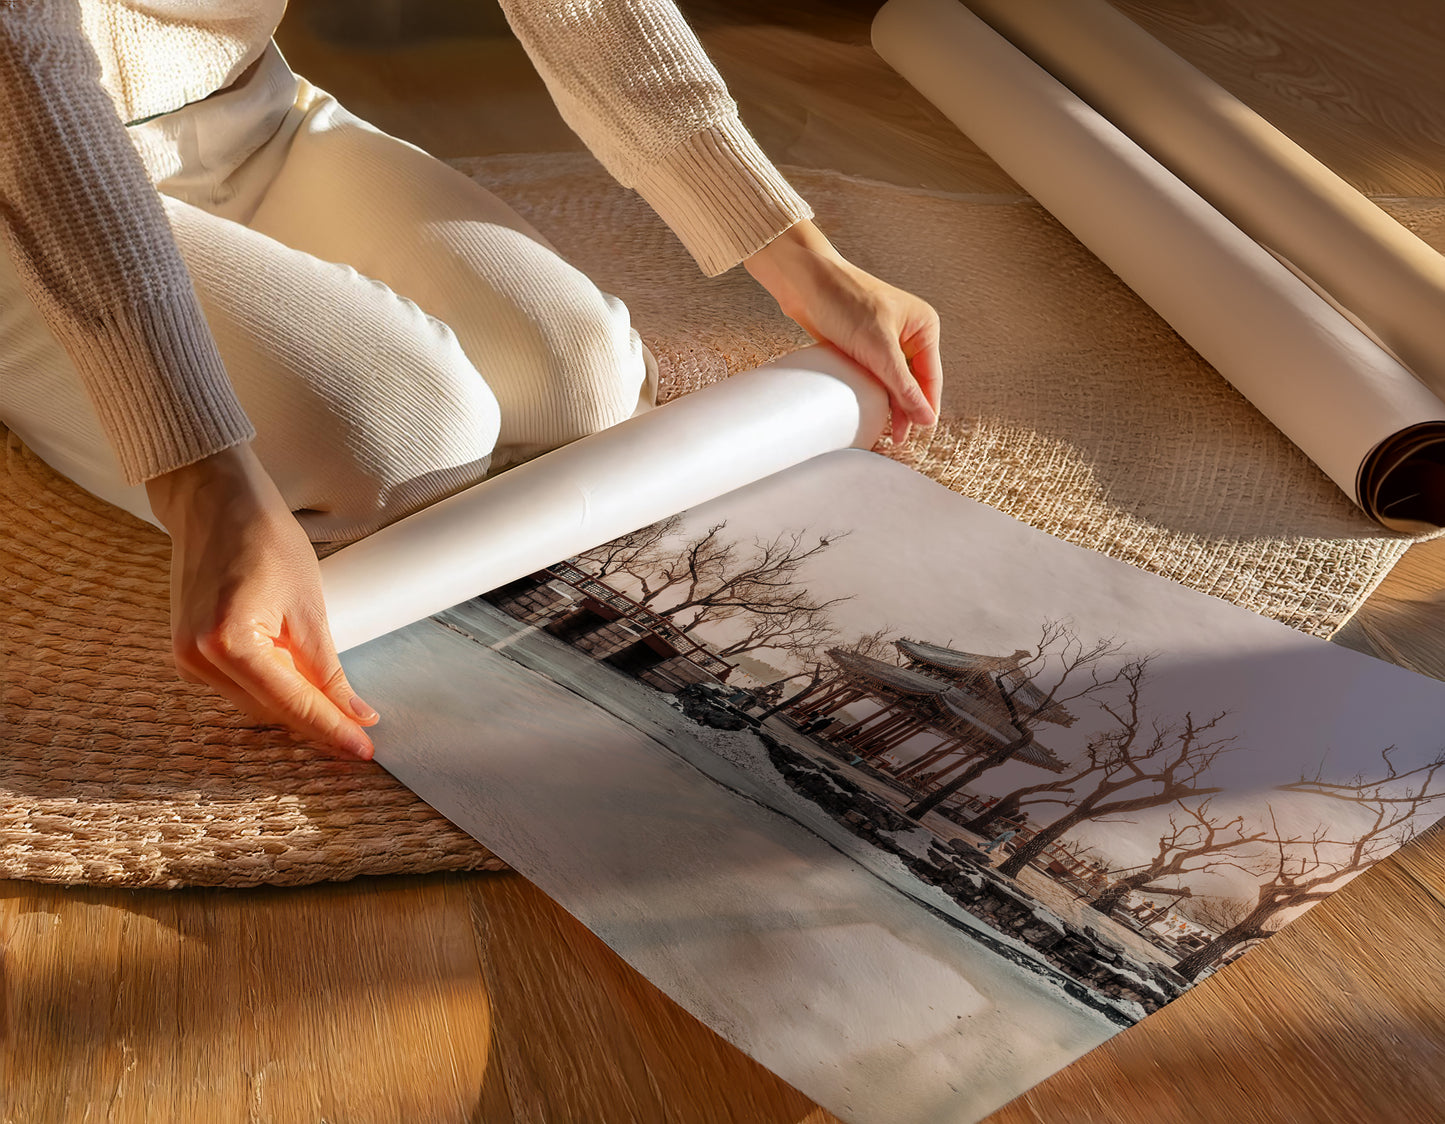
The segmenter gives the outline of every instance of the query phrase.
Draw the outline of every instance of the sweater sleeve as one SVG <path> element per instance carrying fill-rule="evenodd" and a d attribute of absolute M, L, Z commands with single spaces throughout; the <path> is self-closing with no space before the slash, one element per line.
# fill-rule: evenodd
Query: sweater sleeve
<path fill-rule="evenodd" d="M 506 17 L 545 82 L 565 121 L 620 183 L 637 191 L 676 233 L 707 276 L 715 276 L 736 265 L 797 221 L 813 217 L 811 208 L 774 167 L 741 122 L 725 84 L 672 0 L 501 0 Z"/>
<path fill-rule="evenodd" d="M 255 436 L 233 392 L 159 198 L 100 79 L 100 64 L 82 28 L 76 0 L 0 0 L 0 103 L 6 116 L 0 138 L 0 232 L 25 290 L 77 368 L 129 483 L 138 483 Z"/>

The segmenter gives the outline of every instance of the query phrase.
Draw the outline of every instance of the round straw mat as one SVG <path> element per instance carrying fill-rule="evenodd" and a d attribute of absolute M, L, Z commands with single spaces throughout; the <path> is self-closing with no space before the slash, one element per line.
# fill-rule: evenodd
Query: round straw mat
<path fill-rule="evenodd" d="M 786 170 L 839 248 L 859 265 L 933 302 L 943 317 L 947 393 L 941 425 L 901 456 L 940 482 L 1046 530 L 1324 636 L 1340 625 L 1374 588 L 1408 543 L 1369 524 L 1326 479 L 1086 251 L 1030 200 L 943 196 L 791 167 Z M 500 861 L 375 766 L 322 757 L 275 728 L 252 728 L 224 702 L 175 678 L 168 653 L 168 541 L 160 532 L 91 497 L 51 471 L 10 434 L 5 434 L 0 514 L 4 753 L 0 757 L 0 878 L 148 886 L 296 884 L 368 874 L 501 867 Z M 528 217 L 572 262 L 626 302 L 662 369 L 666 399 L 809 343 L 743 270 L 706 280 L 655 214 L 583 153 L 456 162 Z"/>
<path fill-rule="evenodd" d="M 4 619 L 0 628 L 4 741 L 0 762 L 0 876 L 44 881 L 152 886 L 298 884 L 369 874 L 502 867 L 498 860 L 376 765 L 326 758 L 274 728 L 252 727 L 222 699 L 176 678 L 169 653 L 169 540 L 158 530 L 96 499 L 54 473 L 6 430 L 0 503 L 0 568 L 4 585 Z"/>

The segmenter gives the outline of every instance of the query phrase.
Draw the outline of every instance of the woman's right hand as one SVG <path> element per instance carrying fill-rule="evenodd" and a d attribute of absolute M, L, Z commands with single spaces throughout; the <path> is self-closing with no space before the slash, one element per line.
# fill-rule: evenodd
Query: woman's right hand
<path fill-rule="evenodd" d="M 172 634 L 176 664 L 182 679 L 210 685 L 256 721 L 286 726 L 302 738 L 330 746 L 349 756 L 370 760 L 374 748 L 363 727 L 373 725 L 379 717 L 351 688 L 340 665 L 326 619 L 318 562 L 305 534 L 250 447 L 243 443 L 146 482 L 151 508 L 172 537 Z"/>

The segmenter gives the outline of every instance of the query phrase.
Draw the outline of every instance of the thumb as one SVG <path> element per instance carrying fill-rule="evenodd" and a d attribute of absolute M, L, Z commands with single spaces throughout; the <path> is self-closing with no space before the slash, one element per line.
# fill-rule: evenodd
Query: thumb
<path fill-rule="evenodd" d="M 293 637 L 292 652 L 301 673 L 319 688 L 343 714 L 364 726 L 374 725 L 379 719 L 378 712 L 362 699 L 350 684 L 341 665 L 326 620 L 322 619 L 310 621 L 302 633 Z"/>

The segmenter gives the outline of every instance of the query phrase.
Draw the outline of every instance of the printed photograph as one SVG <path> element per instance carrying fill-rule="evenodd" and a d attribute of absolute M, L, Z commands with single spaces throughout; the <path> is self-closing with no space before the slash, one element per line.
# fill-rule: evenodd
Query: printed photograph
<path fill-rule="evenodd" d="M 836 453 L 547 568 L 360 650 L 354 675 L 425 678 L 430 702 L 409 722 L 410 747 L 378 753 L 390 769 L 526 872 L 677 999 L 832 1109 L 870 1119 L 975 1119 L 1227 965 L 1445 815 L 1445 687 L 1041 534 L 869 453 Z M 867 1072 L 866 1104 L 823 1073 Z M 665 798 L 649 770 L 664 757 L 679 788 Z M 606 846 L 580 854 L 590 822 Z"/>

